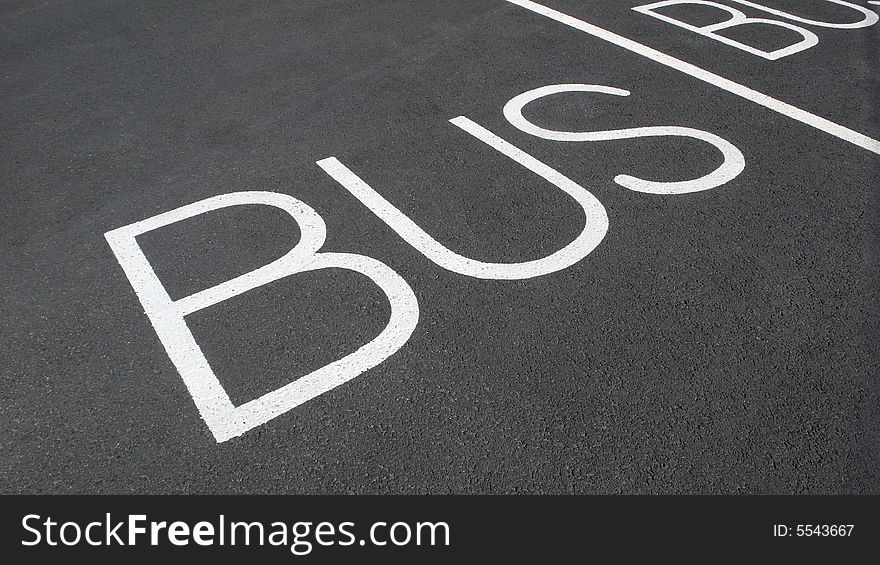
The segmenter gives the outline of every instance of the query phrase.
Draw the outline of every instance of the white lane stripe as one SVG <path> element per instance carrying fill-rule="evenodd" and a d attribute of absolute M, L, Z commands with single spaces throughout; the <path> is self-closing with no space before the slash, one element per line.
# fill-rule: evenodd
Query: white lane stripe
<path fill-rule="evenodd" d="M 609 42 L 739 96 L 769 109 L 880 155 L 880 141 L 781 101 L 696 66 L 614 33 L 574 17 L 529 0 L 504 0 L 598 38 Z"/>

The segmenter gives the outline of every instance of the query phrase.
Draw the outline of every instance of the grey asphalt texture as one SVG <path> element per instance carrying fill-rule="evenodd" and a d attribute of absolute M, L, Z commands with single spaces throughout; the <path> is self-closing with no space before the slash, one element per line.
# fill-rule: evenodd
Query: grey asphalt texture
<path fill-rule="evenodd" d="M 880 156 L 627 51 L 500 0 L 171 2 L 6 0 L 0 7 L 0 340 L 0 493 L 880 493 Z M 327 251 L 358 253 L 379 259 L 404 277 L 419 298 L 420 322 L 409 342 L 379 366 L 236 439 L 215 443 L 104 238 L 105 232 L 207 197 L 246 189 L 289 193 L 316 209 L 328 225 Z M 328 270 L 285 278 L 189 316 L 190 328 L 235 404 L 255 398 L 358 348 L 384 328 L 390 308 L 379 288 L 354 272 Z M 773 63 L 630 10 L 647 1 L 546 0 L 546 4 L 876 138 L 880 136 L 880 24 L 863 30 L 814 29 L 821 43 Z M 471 258 L 498 262 L 537 259 L 565 245 L 582 229 L 583 215 L 562 192 L 447 122 L 462 114 L 587 187 L 606 207 L 611 227 L 596 251 L 567 270 L 520 282 L 478 280 L 446 271 L 418 253 L 314 163 L 334 155 L 447 247 Z M 248 205 L 205 215 L 145 235 L 137 239 L 174 299 L 252 270 L 283 254 L 297 242 L 299 228 L 278 210 Z M 530 104 L 525 115 L 545 127 L 573 131 L 675 124 L 710 131 L 738 146 L 747 169 L 729 184 L 703 193 L 667 196 L 631 192 L 612 182 L 621 173 L 657 180 L 682 180 L 707 174 L 721 162 L 715 150 L 696 140 L 665 138 L 566 144 L 536 138 L 511 127 L 501 112 L 506 101 L 527 90 L 556 83 L 598 83 L 633 91 L 628 98 L 566 93 Z M 776 1 L 771 4 L 818 19 L 852 21 L 853 14 L 827 3 Z M 744 28 L 736 37 L 758 44 L 783 37 Z"/>

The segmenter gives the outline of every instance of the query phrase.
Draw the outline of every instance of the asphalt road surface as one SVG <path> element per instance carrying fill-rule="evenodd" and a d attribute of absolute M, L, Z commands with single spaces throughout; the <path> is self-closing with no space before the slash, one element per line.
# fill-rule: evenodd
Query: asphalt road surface
<path fill-rule="evenodd" d="M 783 16 L 730 0 L 718 1 L 747 15 L 789 24 L 747 24 L 716 32 L 740 46 L 634 9 L 649 0 L 542 0 L 542 6 L 511 0 L 159 2 L 6 0 L 0 7 L 0 289 L 0 493 L 880 493 L 880 28 L 871 2 L 765 0 Z M 658 7 L 655 11 L 699 27 L 723 21 L 733 15 L 704 4 Z M 517 112 L 508 101 L 548 85 L 583 85 L 539 91 Z M 132 224 L 201 201 L 163 223 Z M 238 204 L 212 197 L 245 191 L 254 198 Z M 267 202 L 274 192 L 301 217 Z"/>

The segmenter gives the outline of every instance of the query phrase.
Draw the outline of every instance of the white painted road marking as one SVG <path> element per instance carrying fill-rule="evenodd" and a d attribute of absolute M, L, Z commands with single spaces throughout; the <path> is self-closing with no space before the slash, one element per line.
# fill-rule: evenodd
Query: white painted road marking
<path fill-rule="evenodd" d="M 631 8 L 635 11 L 688 30 L 713 40 L 735 47 L 752 54 L 773 61 L 809 49 L 819 43 L 819 38 L 812 32 L 799 26 L 785 22 L 763 18 L 755 18 L 749 17 L 741 11 L 719 3 L 702 0 L 665 0 L 658 2 Z M 771 51 L 766 51 L 738 41 L 717 32 L 735 27 L 754 24 L 761 24 L 788 29 L 797 33 L 801 36 L 801 40 L 789 46 Z M 656 11 L 657 9 L 676 5 L 700 5 L 713 7 L 723 11 L 730 15 L 729 19 L 719 23 L 701 26 L 693 25 Z"/>
<path fill-rule="evenodd" d="M 310 207 L 291 196 L 270 192 L 253 191 L 224 194 L 193 203 L 108 232 L 105 237 L 129 280 L 168 355 L 179 372 L 199 411 L 218 443 L 242 434 L 348 381 L 379 364 L 394 353 L 407 341 L 417 325 L 419 312 L 417 300 L 411 288 L 401 276 L 380 261 L 362 255 L 339 253 L 317 253 L 325 241 L 326 229 L 323 219 Z M 345 269 L 363 274 L 379 286 L 390 302 L 391 312 L 388 324 L 378 336 L 352 353 L 258 398 L 235 408 L 186 324 L 185 316 L 292 274 L 332 268 Z M 138 235 L 218 209 L 245 204 L 259 204 L 277 207 L 289 213 L 299 226 L 301 234 L 298 244 L 281 258 L 255 270 L 176 301 L 171 299 L 136 240 Z"/>
<path fill-rule="evenodd" d="M 503 0 L 623 48 L 760 105 L 874 153 L 880 155 L 880 141 L 776 99 L 679 59 L 668 55 L 642 44 L 530 0 Z"/>
<path fill-rule="evenodd" d="M 317 162 L 319 166 L 386 223 L 408 243 L 438 265 L 450 271 L 475 278 L 505 280 L 526 279 L 540 276 L 562 270 L 580 261 L 595 249 L 608 231 L 608 218 L 604 206 L 589 191 L 552 168 L 497 136 L 465 117 L 461 116 L 449 121 L 551 183 L 573 198 L 581 207 L 585 215 L 583 230 L 573 241 L 551 255 L 535 260 L 517 263 L 489 263 L 465 257 L 450 250 L 433 238 L 354 173 L 334 157 L 323 159 Z"/>
<path fill-rule="evenodd" d="M 668 136 L 679 136 L 693 138 L 710 143 L 722 153 L 724 161 L 715 171 L 700 178 L 686 181 L 668 182 L 649 181 L 623 174 L 617 176 L 613 179 L 617 184 L 634 191 L 666 195 L 687 193 L 707 190 L 723 185 L 740 174 L 745 169 L 745 160 L 738 148 L 721 137 L 701 130 L 675 126 L 644 127 L 592 132 L 567 132 L 544 129 L 527 120 L 522 114 L 523 107 L 529 103 L 546 96 L 568 92 L 591 92 L 622 96 L 629 96 L 630 92 L 623 89 L 599 85 L 577 84 L 559 84 L 545 86 L 528 91 L 513 98 L 504 106 L 504 115 L 510 123 L 522 131 L 543 139 L 566 142 L 583 142 L 628 139 L 643 137 Z"/>
<path fill-rule="evenodd" d="M 775 9 L 747 0 L 730 0 L 777 16 L 814 26 L 840 29 L 855 29 L 868 27 L 875 24 L 880 18 L 877 14 L 867 9 L 843 0 L 824 0 L 860 12 L 864 18 L 856 22 L 848 23 L 834 23 L 808 19 L 794 15 L 788 12 Z M 880 2 L 867 2 L 870 4 L 880 4 Z"/>
<path fill-rule="evenodd" d="M 418 324 L 419 308 L 415 294 L 403 278 L 384 263 L 363 255 L 319 252 L 327 234 L 324 221 L 311 207 L 288 195 L 257 191 L 222 194 L 107 232 L 104 236 L 129 280 L 168 355 L 179 372 L 200 413 L 218 443 L 236 437 L 348 381 L 381 363 L 405 344 Z M 387 325 L 377 337 L 346 356 L 241 406 L 234 406 L 186 324 L 186 316 L 293 274 L 335 268 L 357 271 L 377 284 L 388 298 L 392 310 Z M 227 207 L 257 203 L 279 208 L 290 214 L 300 227 L 301 239 L 285 256 L 250 272 L 175 301 L 171 299 L 136 240 L 137 236 L 199 215 Z M 517 263 L 490 263 L 473 260 L 455 253 L 439 243 L 334 157 L 316 162 L 411 245 L 443 268 L 468 276 L 486 279 L 526 279 L 559 271 L 577 263 L 597 247 L 609 229 L 606 208 L 583 186 L 461 115 L 450 122 L 561 189 L 580 205 L 585 215 L 583 231 L 565 247 L 541 259 Z M 742 153 L 725 139 L 701 130 L 671 126 L 646 127 L 598 132 L 568 132 L 543 129 L 523 118 L 522 107 L 541 97 L 562 92 L 595 92 L 620 96 L 630 95 L 626 90 L 597 85 L 563 84 L 533 89 L 510 100 L 503 112 L 514 127 L 541 138 L 558 141 L 594 141 L 652 136 L 684 136 L 706 141 L 721 151 L 725 161 L 715 171 L 698 179 L 666 183 L 648 181 L 621 174 L 614 181 L 635 191 L 674 194 L 710 189 L 732 180 L 745 168 Z M 879 154 L 880 142 L 633 41 L 528 0 L 506 0 L 520 6 L 627 49 Z"/>

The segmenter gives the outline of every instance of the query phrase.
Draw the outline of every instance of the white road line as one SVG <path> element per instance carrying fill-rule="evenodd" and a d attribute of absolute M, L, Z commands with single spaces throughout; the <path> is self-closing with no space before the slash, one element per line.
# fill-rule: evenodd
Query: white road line
<path fill-rule="evenodd" d="M 530 0 L 503 0 L 511 3 L 623 48 L 698 79 L 805 124 L 880 155 L 880 141 L 781 101 L 745 86 L 627 38 Z"/>

